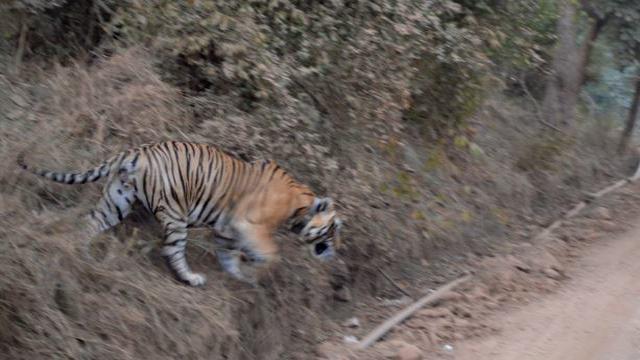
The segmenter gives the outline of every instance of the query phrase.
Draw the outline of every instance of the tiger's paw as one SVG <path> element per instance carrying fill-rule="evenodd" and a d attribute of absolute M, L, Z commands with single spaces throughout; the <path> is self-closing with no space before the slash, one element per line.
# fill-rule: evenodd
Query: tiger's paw
<path fill-rule="evenodd" d="M 231 276 L 236 280 L 251 286 L 252 287 L 257 287 L 258 282 L 256 277 L 255 274 L 249 275 L 239 271 L 234 273 L 230 273 Z"/>
<path fill-rule="evenodd" d="M 182 280 L 189 285 L 194 287 L 198 287 L 203 286 L 206 282 L 206 278 L 203 274 L 195 273 L 191 273 L 186 276 Z"/>

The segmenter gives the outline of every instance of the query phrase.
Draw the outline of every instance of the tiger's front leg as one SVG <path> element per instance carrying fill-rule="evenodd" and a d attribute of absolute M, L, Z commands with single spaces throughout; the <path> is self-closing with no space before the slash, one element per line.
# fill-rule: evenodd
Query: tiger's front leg
<path fill-rule="evenodd" d="M 238 255 L 234 253 L 236 249 L 234 240 L 232 239 L 216 235 L 214 239 L 217 246 L 216 252 L 216 256 L 221 267 L 227 273 L 237 280 L 256 286 L 256 279 L 243 273 L 240 268 L 240 259 Z"/>

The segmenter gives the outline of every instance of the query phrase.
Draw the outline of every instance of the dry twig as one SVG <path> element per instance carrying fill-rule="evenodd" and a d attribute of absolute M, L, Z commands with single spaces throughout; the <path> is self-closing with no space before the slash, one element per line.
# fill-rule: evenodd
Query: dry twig
<path fill-rule="evenodd" d="M 410 294 L 394 281 L 385 271 L 380 268 L 378 268 L 379 272 L 397 289 L 406 296 L 410 298 L 413 298 Z"/>
<path fill-rule="evenodd" d="M 434 292 L 423 297 L 411 305 L 407 307 L 377 327 L 372 331 L 362 340 L 356 345 L 360 349 L 364 349 L 374 343 L 388 332 L 392 328 L 403 321 L 421 308 L 440 299 L 456 287 L 472 278 L 469 274 L 453 281 L 438 289 Z"/>

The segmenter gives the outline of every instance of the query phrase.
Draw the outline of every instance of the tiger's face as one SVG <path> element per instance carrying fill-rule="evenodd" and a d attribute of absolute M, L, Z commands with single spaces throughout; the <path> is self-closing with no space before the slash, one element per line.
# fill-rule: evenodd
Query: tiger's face
<path fill-rule="evenodd" d="M 343 222 L 337 215 L 334 209 L 332 200 L 328 198 L 324 198 L 315 200 L 307 216 L 301 222 L 297 224 L 297 230 L 302 241 L 307 245 L 312 256 L 322 261 L 329 261 L 336 255 L 336 249 L 340 247 L 340 232 Z"/>

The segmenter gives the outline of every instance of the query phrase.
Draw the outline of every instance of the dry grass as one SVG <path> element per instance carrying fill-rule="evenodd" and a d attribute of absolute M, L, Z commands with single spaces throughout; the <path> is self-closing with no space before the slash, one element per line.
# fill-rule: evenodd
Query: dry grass
<path fill-rule="evenodd" d="M 26 210 L 16 197 L 3 195 L 2 201 L 3 209 L 11 209 L 11 214 L 2 214 L 2 228 L 9 229 L 2 237 L 2 249 L 0 257 L 3 276 L 0 282 L 0 311 L 1 317 L 0 349 L 12 359 L 55 358 L 137 359 L 148 358 L 173 358 L 177 357 L 198 358 L 209 353 L 232 355 L 240 351 L 239 334 L 233 329 L 232 304 L 226 301 L 228 296 L 223 287 L 217 288 L 215 293 L 188 289 L 168 279 L 161 269 L 151 267 L 149 263 L 139 256 L 127 256 L 122 246 L 111 246 L 107 257 L 98 263 L 85 263 L 77 250 L 85 240 L 80 233 L 73 236 L 72 225 L 53 229 L 48 225 L 32 226 L 34 222 L 53 217 L 49 212 L 43 212 L 35 216 Z"/>
<path fill-rule="evenodd" d="M 110 154 L 125 147 L 165 139 L 190 139 L 191 117 L 178 105 L 182 99 L 178 92 L 160 80 L 146 54 L 139 50 L 130 50 L 90 67 L 78 65 L 59 69 L 38 86 L 13 86 L 12 92 L 30 104 L 21 110 L 21 121 L 3 121 L 1 127 L 0 158 L 9 167 L 0 177 L 0 281 L 0 352 L 13 359 L 59 358 L 94 359 L 256 358 L 277 359 L 285 348 L 290 354 L 307 341 L 322 336 L 322 313 L 331 305 L 329 285 L 323 272 L 308 266 L 303 259 L 287 261 L 280 267 L 267 271 L 263 278 L 264 288 L 254 290 L 228 279 L 218 268 L 204 233 L 197 233 L 188 251 L 194 267 L 207 273 L 209 281 L 204 289 L 188 288 L 174 281 L 157 254 L 158 228 L 142 211 L 96 241 L 96 261 L 86 262 L 80 251 L 87 240 L 78 230 L 77 220 L 98 197 L 100 184 L 70 187 L 43 181 L 11 167 L 18 152 L 28 149 L 27 161 L 52 169 L 81 169 L 97 163 Z M 312 329 L 296 331 L 300 322 L 314 325 Z M 15 104 L 3 102 L 2 107 L 12 109 Z M 284 252 L 294 252 L 300 249 L 285 247 Z"/>

